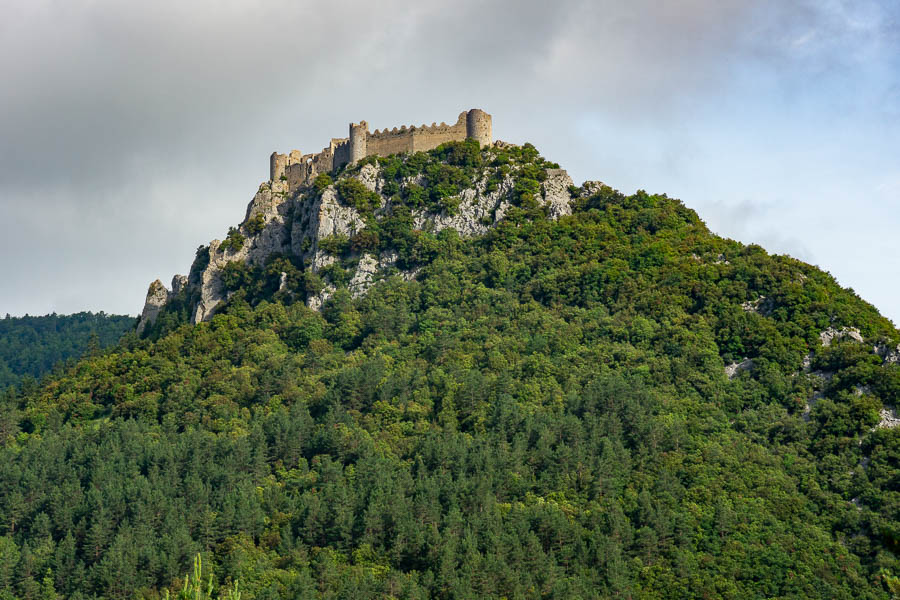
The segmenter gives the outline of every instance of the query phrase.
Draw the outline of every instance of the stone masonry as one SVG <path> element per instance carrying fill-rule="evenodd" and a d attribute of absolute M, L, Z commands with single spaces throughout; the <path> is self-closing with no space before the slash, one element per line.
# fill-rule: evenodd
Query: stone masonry
<path fill-rule="evenodd" d="M 492 144 L 492 116 L 478 108 L 461 112 L 455 124 L 449 126 L 445 123 L 387 129 L 369 132 L 367 121 L 349 124 L 349 138 L 333 138 L 328 146 L 316 154 L 304 154 L 298 150 L 293 150 L 288 154 L 273 153 L 270 158 L 270 182 L 286 180 L 290 191 L 307 184 L 320 173 L 327 173 L 348 164 L 352 164 L 370 155 L 384 156 L 406 152 L 428 151 L 448 141 L 462 141 L 469 138 L 475 139 L 482 145 Z"/>

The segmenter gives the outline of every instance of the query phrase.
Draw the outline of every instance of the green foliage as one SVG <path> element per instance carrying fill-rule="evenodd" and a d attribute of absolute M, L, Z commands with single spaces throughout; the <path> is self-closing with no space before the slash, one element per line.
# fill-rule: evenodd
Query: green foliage
<path fill-rule="evenodd" d="M 134 326 L 135 318 L 123 315 L 108 315 L 104 313 L 81 312 L 70 315 L 59 315 L 12 317 L 8 315 L 0 321 L 0 392 L 7 387 L 21 384 L 24 377 L 38 379 L 50 371 L 55 365 L 79 358 L 86 353 L 98 351 L 116 343 L 123 334 Z"/>
<path fill-rule="evenodd" d="M 451 142 L 443 144 L 434 150 L 432 155 L 442 161 L 454 166 L 468 168 L 472 169 L 481 167 L 484 161 L 479 143 L 475 140 L 471 138 L 461 142 Z"/>
<path fill-rule="evenodd" d="M 346 235 L 336 234 L 331 236 L 325 237 L 319 240 L 318 247 L 322 250 L 330 254 L 337 256 L 341 256 L 350 252 L 351 244 L 350 240 Z"/>
<path fill-rule="evenodd" d="M 352 238 L 326 241 L 338 260 L 320 273 L 339 287 L 317 313 L 303 303 L 324 284 L 295 259 L 273 255 L 264 266 L 226 265 L 223 277 L 232 298 L 210 322 L 157 329 L 146 339 L 127 338 L 112 352 L 95 354 L 43 382 L 0 397 L 0 592 L 17 597 L 158 597 L 170 588 L 205 598 L 231 589 L 246 598 L 373 597 L 888 598 L 900 569 L 900 430 L 876 428 L 882 406 L 896 401 L 900 373 L 871 352 L 874 343 L 896 348 L 900 335 L 875 309 L 808 264 L 716 237 L 680 202 L 661 195 L 580 189 L 575 214 L 549 222 L 530 206 L 547 165 L 532 147 L 478 150 L 460 144 L 433 152 L 375 159 L 401 191 Z M 500 181 L 509 174 L 516 182 L 521 204 L 484 237 L 464 239 L 450 228 L 436 235 L 413 229 L 413 210 L 438 208 L 431 179 L 456 186 L 483 176 Z M 390 277 L 356 300 L 344 288 L 359 252 L 400 253 L 399 268 L 419 267 L 416 281 Z M 821 347 L 822 329 L 859 326 L 866 344 L 843 338 Z M 181 579 L 198 554 L 217 568 Z M 753 366 L 728 380 L 723 365 L 747 358 Z M 350 183 L 341 200 L 375 204 Z M 424 174 L 420 192 L 403 178 Z M 764 295 L 766 310 L 745 310 Z"/>
<path fill-rule="evenodd" d="M 331 176 L 325 173 L 320 173 L 315 177 L 313 184 L 314 189 L 320 194 L 324 189 L 333 184 L 333 181 Z"/>
<path fill-rule="evenodd" d="M 240 251 L 243 247 L 246 238 L 241 233 L 237 227 L 230 227 L 225 240 L 220 244 L 220 249 L 236 252 Z"/>
<path fill-rule="evenodd" d="M 359 180 L 347 177 L 337 181 L 336 187 L 340 201 L 354 208 L 359 212 L 365 215 L 371 214 L 378 206 L 380 197 L 373 192 L 370 192 Z"/>
<path fill-rule="evenodd" d="M 242 596 L 238 582 L 214 595 L 214 583 L 212 573 L 207 573 L 207 579 L 203 580 L 203 566 L 201 554 L 197 554 L 194 562 L 192 571 L 185 575 L 183 587 L 172 597 L 169 590 L 165 590 L 163 597 L 166 600 L 209 600 L 240 600 Z"/>
<path fill-rule="evenodd" d="M 249 234 L 254 235 L 258 234 L 265 228 L 266 222 L 264 217 L 261 213 L 257 213 L 253 218 L 249 219 L 245 225 L 245 227 Z"/>

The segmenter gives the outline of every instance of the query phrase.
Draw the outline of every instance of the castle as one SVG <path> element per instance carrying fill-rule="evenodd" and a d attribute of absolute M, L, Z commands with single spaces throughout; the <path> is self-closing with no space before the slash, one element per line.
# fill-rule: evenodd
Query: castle
<path fill-rule="evenodd" d="M 349 125 L 349 138 L 333 138 L 328 146 L 318 153 L 304 155 L 298 150 L 293 150 L 288 154 L 273 153 L 270 158 L 270 181 L 286 179 L 290 190 L 294 190 L 315 178 L 317 174 L 330 172 L 347 164 L 352 164 L 367 156 L 374 155 L 386 156 L 392 154 L 430 150 L 446 142 L 461 141 L 470 138 L 477 140 L 482 145 L 492 144 L 492 116 L 478 108 L 460 113 L 456 123 L 452 125 L 434 123 L 430 126 L 414 126 L 380 130 L 370 133 L 366 121 Z"/>

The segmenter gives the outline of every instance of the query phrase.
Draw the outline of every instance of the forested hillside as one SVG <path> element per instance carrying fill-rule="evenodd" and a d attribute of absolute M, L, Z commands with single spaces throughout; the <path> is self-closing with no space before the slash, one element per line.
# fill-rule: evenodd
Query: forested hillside
<path fill-rule="evenodd" d="M 0 389 L 19 384 L 24 376 L 39 378 L 49 371 L 58 363 L 79 358 L 89 350 L 98 350 L 115 344 L 125 331 L 133 327 L 134 317 L 98 313 L 82 312 L 70 315 L 59 315 L 12 317 L 8 315 L 0 321 Z"/>
<path fill-rule="evenodd" d="M 600 184 L 573 189 L 573 214 L 551 219 L 535 197 L 546 165 L 532 149 L 477 149 L 466 143 L 420 155 L 372 159 L 398 181 L 389 218 L 367 221 L 366 235 L 330 241 L 338 261 L 318 275 L 294 257 L 273 255 L 263 268 L 235 263 L 228 273 L 229 302 L 208 322 L 188 325 L 190 297 L 172 299 L 143 339 L 131 333 L 115 349 L 87 357 L 33 390 L 6 393 L 0 414 L 0 598 L 157 598 L 177 588 L 199 552 L 217 593 L 238 583 L 243 598 L 888 598 L 900 569 L 900 434 L 890 412 L 900 393 L 899 332 L 871 306 L 816 267 L 716 236 L 680 200 L 640 192 L 628 197 Z M 516 177 L 512 209 L 486 234 L 463 239 L 453 228 L 435 234 L 412 227 L 408 205 L 430 204 L 434 211 L 450 211 L 471 170 L 491 168 Z M 397 247 L 400 267 L 413 277 L 390 276 L 356 299 L 350 295 L 346 274 L 365 248 Z M 302 193 L 313 195 L 334 184 L 346 203 L 369 208 L 378 198 L 358 188 L 352 168 Z M 401 182 L 410 160 L 434 175 L 415 189 Z M 304 304 L 328 284 L 336 290 L 318 312 Z"/>

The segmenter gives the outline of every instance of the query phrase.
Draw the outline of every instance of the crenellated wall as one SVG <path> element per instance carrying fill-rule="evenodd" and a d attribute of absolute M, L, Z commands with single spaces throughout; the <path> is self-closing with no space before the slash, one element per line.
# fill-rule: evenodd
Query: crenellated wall
<path fill-rule="evenodd" d="M 293 150 L 289 155 L 273 153 L 270 158 L 270 180 L 277 181 L 285 177 L 291 191 L 310 182 L 315 176 L 358 161 L 367 156 L 376 155 L 383 156 L 408 152 L 427 151 L 449 141 L 462 141 L 468 138 L 476 139 L 482 146 L 492 144 L 492 116 L 478 108 L 461 112 L 453 126 L 446 123 L 386 129 L 370 133 L 366 121 L 350 124 L 349 137 L 332 139 L 330 145 L 319 153 L 303 155 L 299 150 Z"/>

